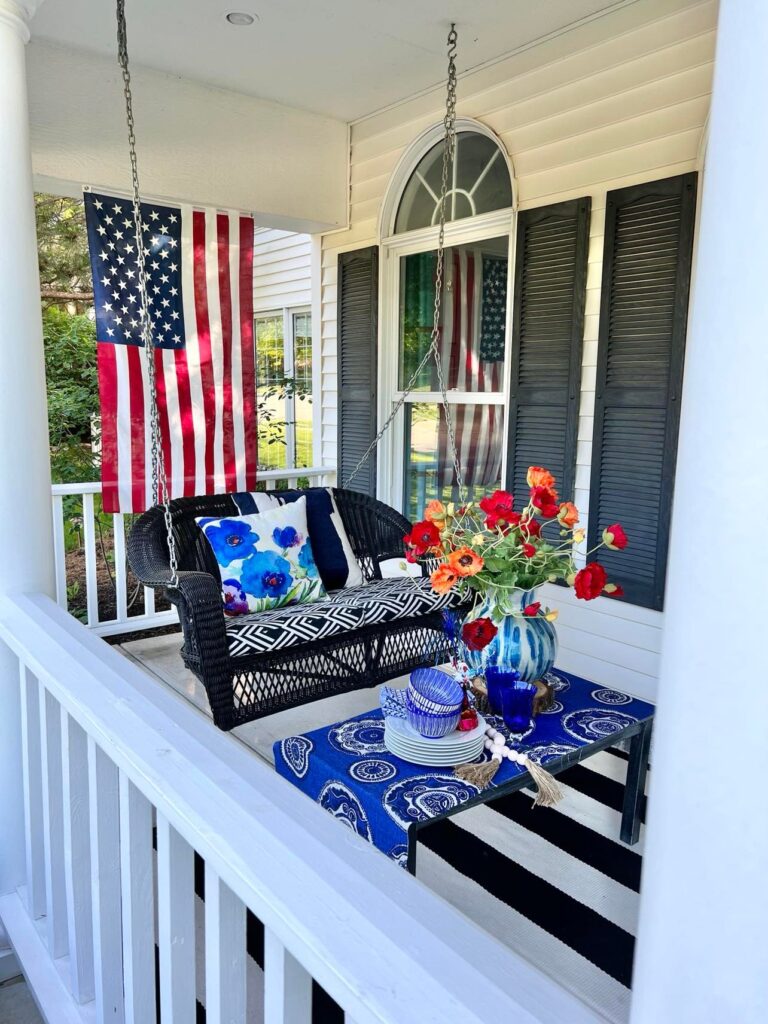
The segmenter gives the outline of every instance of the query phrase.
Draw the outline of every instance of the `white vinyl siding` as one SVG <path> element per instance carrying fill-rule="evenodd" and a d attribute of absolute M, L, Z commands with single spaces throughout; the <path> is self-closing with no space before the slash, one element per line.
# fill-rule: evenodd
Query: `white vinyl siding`
<path fill-rule="evenodd" d="M 587 519 L 606 191 L 699 169 L 711 88 L 717 11 L 715 0 L 640 0 L 459 79 L 457 115 L 478 119 L 498 134 L 513 161 L 521 208 L 537 207 L 590 194 L 592 204 L 575 500 Z M 336 267 L 339 252 L 378 243 L 378 215 L 390 177 L 404 151 L 422 131 L 442 119 L 443 89 L 432 91 L 351 125 L 351 208 L 349 229 L 323 237 L 321 293 L 322 410 L 322 457 L 325 464 L 336 465 Z M 560 665 L 597 681 L 654 697 L 663 614 L 602 598 L 587 604 L 554 587 L 545 598 L 559 608 Z M 397 339 L 382 339 L 380 344 L 395 344 Z"/>
<path fill-rule="evenodd" d="M 257 228 L 254 234 L 254 313 L 273 311 L 289 307 L 308 307 L 311 302 L 311 239 L 309 235 L 293 233 L 279 230 Z"/>

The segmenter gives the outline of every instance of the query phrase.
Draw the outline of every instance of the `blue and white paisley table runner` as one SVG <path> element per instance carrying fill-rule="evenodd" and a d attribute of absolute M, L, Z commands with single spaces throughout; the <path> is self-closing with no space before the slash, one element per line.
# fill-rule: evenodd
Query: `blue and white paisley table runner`
<path fill-rule="evenodd" d="M 407 860 L 407 828 L 414 823 L 440 816 L 477 796 L 478 788 L 455 777 L 451 771 L 413 765 L 388 752 L 384 744 L 384 718 L 379 708 L 343 722 L 302 735 L 290 736 L 274 744 L 276 770 L 347 826 L 404 866 Z M 580 747 L 587 746 L 653 716 L 654 705 L 559 670 L 548 675 L 556 691 L 553 708 L 538 717 L 536 728 L 518 746 L 542 766 Z M 491 788 L 502 786 L 524 770 L 505 758 Z M 488 722 L 508 733 L 501 719 L 490 716 Z"/>

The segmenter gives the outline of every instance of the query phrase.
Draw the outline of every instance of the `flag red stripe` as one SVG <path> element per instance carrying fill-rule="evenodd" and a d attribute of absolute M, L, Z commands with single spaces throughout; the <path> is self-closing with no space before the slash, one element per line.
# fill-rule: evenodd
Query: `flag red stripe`
<path fill-rule="evenodd" d="M 102 463 L 101 468 L 103 509 L 107 512 L 119 512 L 120 508 L 117 484 L 118 476 L 117 435 L 116 421 L 117 405 L 117 379 L 115 346 L 110 343 L 97 343 L 97 360 L 101 421 L 101 443 Z"/>
<path fill-rule="evenodd" d="M 158 416 L 165 473 L 169 488 L 174 475 L 174 468 L 172 464 L 172 455 L 170 435 L 170 428 L 164 367 L 163 350 L 153 349 L 154 358 Z M 151 474 L 151 464 L 147 469 Z M 158 496 L 152 496 L 157 500 Z"/>
<path fill-rule="evenodd" d="M 237 480 L 234 436 L 232 382 L 232 299 L 230 273 L 230 252 L 229 217 L 224 214 L 218 214 L 217 222 L 218 274 L 221 317 L 223 365 L 222 390 L 222 417 L 224 473 L 227 492 L 237 491 Z"/>
<path fill-rule="evenodd" d="M 242 217 L 240 221 L 240 285 L 239 289 L 240 299 L 242 378 L 245 455 L 245 488 L 250 491 L 255 489 L 257 472 L 257 417 L 255 397 L 255 359 L 253 329 L 253 266 L 254 222 L 252 218 Z"/>
<path fill-rule="evenodd" d="M 130 423 L 131 477 L 132 511 L 143 511 L 146 507 L 146 481 L 145 420 L 143 375 L 140 362 L 143 357 L 143 349 L 136 345 L 128 345 L 126 348 L 128 371 Z M 125 472 L 121 468 L 121 475 L 125 477 Z"/>
<path fill-rule="evenodd" d="M 191 390 L 189 378 L 189 372 L 186 349 L 177 349 L 174 354 L 175 358 L 175 370 L 177 382 L 179 409 L 179 421 L 178 428 L 181 432 L 183 459 L 183 496 L 195 496 L 196 489 L 194 424 L 192 410 Z"/>
<path fill-rule="evenodd" d="M 205 494 L 214 493 L 214 443 L 215 399 L 207 289 L 206 262 L 205 213 L 201 211 L 193 211 L 193 272 L 198 341 L 200 356 L 200 371 L 206 427 L 205 436 Z"/>

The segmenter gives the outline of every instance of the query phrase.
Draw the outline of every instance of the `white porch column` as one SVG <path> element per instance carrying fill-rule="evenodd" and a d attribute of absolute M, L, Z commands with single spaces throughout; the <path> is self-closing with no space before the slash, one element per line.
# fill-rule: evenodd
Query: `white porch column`
<path fill-rule="evenodd" d="M 41 591 L 53 595 L 53 564 L 47 416 L 25 72 L 25 44 L 29 38 L 28 21 L 38 4 L 35 0 L 0 0 L 0 597 L 15 591 Z M 23 832 L 18 663 L 4 647 L 0 651 L 0 879 L 0 894 L 9 891 L 23 880 Z"/>
<path fill-rule="evenodd" d="M 768 258 L 768 133 L 765 128 L 768 91 L 768 4 L 763 0 L 721 0 L 713 99 L 703 192 L 698 255 L 685 375 L 656 731 L 652 760 L 651 796 L 632 1007 L 632 1024 L 659 1024 L 664 1021 L 754 1024 L 768 1020 L 768 678 L 764 640 L 768 625 Z"/>

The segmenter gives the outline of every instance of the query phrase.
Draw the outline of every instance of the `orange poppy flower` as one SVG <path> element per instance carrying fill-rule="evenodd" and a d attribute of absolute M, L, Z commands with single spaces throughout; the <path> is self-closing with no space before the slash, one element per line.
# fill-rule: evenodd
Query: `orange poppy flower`
<path fill-rule="evenodd" d="M 440 594 L 448 593 L 458 579 L 458 575 L 448 564 L 443 563 L 431 574 L 430 579 L 431 585 L 434 591 Z"/>
<path fill-rule="evenodd" d="M 528 468 L 527 479 L 528 486 L 532 488 L 537 487 L 544 487 L 550 489 L 554 488 L 555 478 L 547 469 L 537 466 L 532 466 Z"/>
<path fill-rule="evenodd" d="M 430 522 L 442 522 L 446 516 L 446 510 L 444 504 L 436 499 L 430 501 L 427 505 L 424 512 L 424 519 Z"/>
<path fill-rule="evenodd" d="M 578 510 L 573 502 L 568 501 L 561 503 L 557 518 L 562 525 L 568 529 L 576 525 L 579 519 L 579 514 Z"/>
<path fill-rule="evenodd" d="M 448 557 L 448 564 L 453 571 L 459 576 L 466 577 L 475 575 L 482 570 L 484 563 L 483 558 L 469 547 L 463 546 L 450 553 Z"/>

